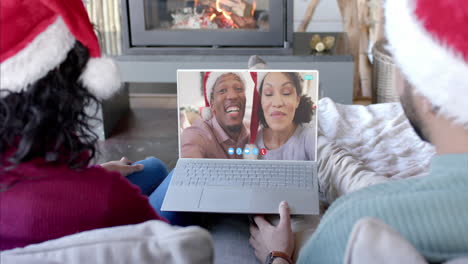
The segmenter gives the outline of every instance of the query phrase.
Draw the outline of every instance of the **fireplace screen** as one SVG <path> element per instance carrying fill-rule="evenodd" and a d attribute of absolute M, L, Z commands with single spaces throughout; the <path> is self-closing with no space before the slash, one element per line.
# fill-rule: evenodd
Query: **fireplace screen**
<path fill-rule="evenodd" d="M 218 30 L 269 31 L 269 0 L 199 0 L 189 1 L 145 0 L 145 29 L 150 30 Z"/>
<path fill-rule="evenodd" d="M 128 16 L 124 21 L 129 23 L 129 38 L 131 47 L 181 47 L 186 46 L 201 47 L 284 47 L 288 41 L 289 25 L 292 21 L 292 1 L 284 0 L 123 0 L 124 10 Z"/>

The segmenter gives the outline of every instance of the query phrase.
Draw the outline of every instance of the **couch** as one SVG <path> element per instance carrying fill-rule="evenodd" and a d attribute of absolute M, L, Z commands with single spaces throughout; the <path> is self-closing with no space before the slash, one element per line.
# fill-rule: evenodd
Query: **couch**
<path fill-rule="evenodd" d="M 393 103 L 364 106 L 337 104 L 328 98 L 320 99 L 317 113 L 319 122 L 318 135 L 318 158 L 320 195 L 323 208 L 340 196 L 367 186 L 407 177 L 424 177 L 434 150 L 430 145 L 421 141 L 412 130 L 399 104 Z M 116 227 L 107 229 L 90 231 L 23 248 L 2 252 L 2 264 L 16 258 L 53 256 L 46 260 L 70 263 L 93 263 L 212 263 L 258 263 L 248 242 L 249 236 L 249 221 L 246 215 L 234 215 L 210 214 L 204 226 L 210 233 L 200 228 L 191 227 L 185 228 L 172 227 L 160 222 L 149 222 L 134 226 Z M 301 247 L 314 231 L 320 220 L 320 216 L 296 216 L 292 218 L 296 241 L 296 258 Z M 356 261 L 356 254 L 348 254 L 347 263 L 365 263 Z M 358 230 L 374 230 L 376 235 L 380 226 L 370 222 L 371 228 Z M 79 249 L 74 253 L 73 244 L 84 238 L 85 244 L 79 243 Z M 271 222 L 278 221 L 277 217 L 271 216 Z M 125 232 L 130 232 L 130 240 L 125 236 Z M 112 238 L 109 240 L 99 240 L 104 237 Z M 352 252 L 361 248 L 354 246 Z"/>
<path fill-rule="evenodd" d="M 14 249 L 0 253 L 0 264 L 24 264 L 28 263 L 43 264 L 63 264 L 86 263 L 93 264 L 116 263 L 138 263 L 142 264 L 159 263 L 182 263 L 208 264 L 213 262 L 213 255 L 212 240 L 209 234 L 201 228 L 195 227 L 180 228 L 171 226 L 159 221 L 149 221 L 138 225 L 115 227 L 89 231 L 53 240 L 19 249 Z M 399 264 L 403 263 L 422 264 L 428 264 L 411 244 L 389 226 L 375 218 L 367 217 L 358 221 L 351 232 L 343 262 L 345 264 Z M 259 263 L 250 257 L 250 250 L 242 246 L 230 248 L 230 254 L 222 256 L 214 263 Z M 228 235 L 214 247 L 221 251 L 227 253 L 229 243 Z M 467 264 L 468 260 L 468 256 L 448 261 L 443 264 Z M 220 233 L 230 232 L 235 234 L 235 230 L 229 228 Z M 225 227 L 230 227 L 228 223 Z"/>

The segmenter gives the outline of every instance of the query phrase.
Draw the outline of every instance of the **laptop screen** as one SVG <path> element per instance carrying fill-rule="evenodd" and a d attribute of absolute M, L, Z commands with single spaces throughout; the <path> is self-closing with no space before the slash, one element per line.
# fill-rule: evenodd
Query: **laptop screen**
<path fill-rule="evenodd" d="M 177 78 L 179 121 L 179 153 L 181 158 L 236 159 L 265 160 L 316 161 L 317 121 L 316 109 L 317 105 L 319 76 L 318 71 L 308 70 L 178 70 Z"/>

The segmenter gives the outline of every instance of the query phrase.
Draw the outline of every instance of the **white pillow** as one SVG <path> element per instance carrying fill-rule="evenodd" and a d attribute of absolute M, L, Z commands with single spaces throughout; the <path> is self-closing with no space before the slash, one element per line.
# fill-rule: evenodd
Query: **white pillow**
<path fill-rule="evenodd" d="M 375 263 L 384 264 L 399 264 L 403 263 L 422 264 L 428 264 L 425 260 L 411 244 L 397 232 L 388 225 L 377 219 L 369 217 L 361 218 L 354 226 L 348 241 L 344 262 L 346 264 L 371 264 Z"/>
<path fill-rule="evenodd" d="M 344 264 L 372 264 L 376 263 L 383 264 L 401 264 L 405 263 L 420 264 L 427 264 L 427 262 L 411 244 L 402 236 L 388 225 L 378 219 L 370 217 L 364 217 L 357 222 L 352 229 L 345 253 Z M 468 264 L 468 256 L 444 262 L 444 264 Z"/>
<path fill-rule="evenodd" d="M 211 235 L 205 230 L 199 227 L 181 227 L 171 226 L 161 221 L 152 220 L 140 224 L 98 229 L 75 234 L 33 245 L 1 252 L 0 257 L 0 263 L 4 264 L 15 263 L 59 263 L 76 264 L 111 263 L 115 264 L 140 263 L 204 263 L 213 263 L 213 246 Z"/>

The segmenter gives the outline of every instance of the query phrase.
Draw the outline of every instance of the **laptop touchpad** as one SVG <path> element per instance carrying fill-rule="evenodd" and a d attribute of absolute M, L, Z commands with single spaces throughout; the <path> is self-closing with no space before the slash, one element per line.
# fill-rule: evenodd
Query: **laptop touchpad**
<path fill-rule="evenodd" d="M 240 210 L 245 210 L 250 208 L 250 203 L 252 198 L 253 192 L 250 190 L 245 190 L 233 189 L 218 187 L 213 188 L 207 187 L 203 191 L 199 206 L 200 209 L 211 210 L 215 210 L 221 212 L 230 212 Z"/>

